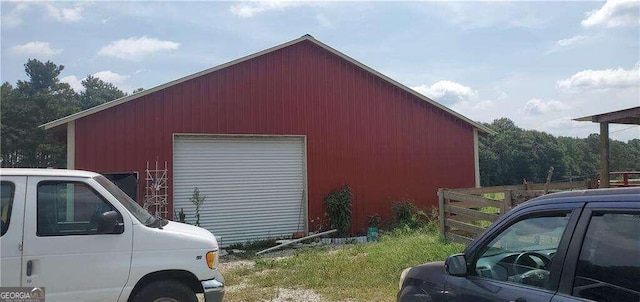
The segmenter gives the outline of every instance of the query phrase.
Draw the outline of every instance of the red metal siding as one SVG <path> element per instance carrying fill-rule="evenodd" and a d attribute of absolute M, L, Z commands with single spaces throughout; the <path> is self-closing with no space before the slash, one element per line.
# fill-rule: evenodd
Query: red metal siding
<path fill-rule="evenodd" d="M 346 183 L 354 190 L 353 231 L 365 229 L 367 216 L 378 213 L 389 217 L 391 202 L 407 198 L 413 199 L 419 207 L 437 206 L 437 188 L 474 187 L 473 129 L 471 125 L 423 101 L 308 41 L 304 41 L 293 45 L 191 80 L 80 119 L 76 121 L 76 168 L 106 172 L 120 172 L 135 171 L 140 173 L 139 197 L 143 197 L 146 162 L 169 162 L 170 180 L 174 133 L 241 134 L 306 135 L 309 219 L 323 217 L 323 199 L 330 190 Z M 316 224 L 309 223 L 311 231 Z"/>

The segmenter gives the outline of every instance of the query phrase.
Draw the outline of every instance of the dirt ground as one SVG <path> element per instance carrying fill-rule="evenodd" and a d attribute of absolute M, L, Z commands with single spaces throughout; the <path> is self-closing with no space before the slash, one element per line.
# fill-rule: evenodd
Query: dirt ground
<path fill-rule="evenodd" d="M 322 297 L 312 290 L 300 289 L 278 288 L 278 293 L 276 297 L 270 300 L 265 299 L 261 301 L 282 302 L 316 302 L 323 301 Z M 247 267 L 252 267 L 255 265 L 255 261 L 240 258 L 231 254 L 231 255 L 221 256 L 218 268 L 221 274 L 224 276 L 226 272 Z M 286 249 L 265 254 L 264 257 L 273 258 L 282 258 L 289 257 L 294 254 L 295 249 Z M 247 284 L 241 283 L 242 284 L 226 285 L 226 292 L 242 291 L 241 290 L 247 287 Z"/>

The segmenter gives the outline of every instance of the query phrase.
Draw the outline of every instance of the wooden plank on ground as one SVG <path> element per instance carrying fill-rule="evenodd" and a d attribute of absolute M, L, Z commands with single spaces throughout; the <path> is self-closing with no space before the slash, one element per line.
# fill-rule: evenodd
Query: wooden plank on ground
<path fill-rule="evenodd" d="M 485 207 L 495 207 L 499 208 L 501 206 L 501 202 L 496 200 L 486 198 L 474 195 L 465 194 L 451 191 L 444 191 L 444 198 L 446 198 L 462 202 L 471 203 L 477 205 L 478 208 Z M 461 205 L 456 205 L 459 206 Z"/>
<path fill-rule="evenodd" d="M 471 224 L 454 220 L 450 219 L 447 219 L 445 223 L 447 226 L 455 228 L 477 235 L 484 231 L 486 229 L 485 228 Z"/>
<path fill-rule="evenodd" d="M 499 217 L 498 215 L 485 213 L 479 211 L 458 207 L 451 205 L 446 204 L 448 205 L 445 205 L 445 211 L 451 213 L 465 216 L 479 220 L 485 220 L 493 222 L 496 221 Z"/>
<path fill-rule="evenodd" d="M 465 245 L 470 243 L 474 240 L 471 238 L 470 238 L 452 233 L 448 232 L 447 234 L 446 232 L 446 239 L 463 244 L 465 244 Z"/>

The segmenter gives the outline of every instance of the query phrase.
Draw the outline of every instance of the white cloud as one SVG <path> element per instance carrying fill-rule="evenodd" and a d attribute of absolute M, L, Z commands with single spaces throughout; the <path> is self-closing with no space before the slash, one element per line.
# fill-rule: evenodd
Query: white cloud
<path fill-rule="evenodd" d="M 1 22 L 2 26 L 13 27 L 17 26 L 23 23 L 22 15 L 29 7 L 28 3 L 21 2 L 17 2 L 14 7 L 10 12 L 6 14 L 1 16 Z"/>
<path fill-rule="evenodd" d="M 546 101 L 539 99 L 531 99 L 526 103 L 524 108 L 525 112 L 533 114 L 543 114 L 560 111 L 565 110 L 570 108 L 566 105 L 559 101 L 552 100 Z"/>
<path fill-rule="evenodd" d="M 82 85 L 82 81 L 85 79 L 79 79 L 75 76 L 71 75 L 72 76 L 66 76 L 60 79 L 60 82 L 69 84 L 72 89 L 77 92 L 81 92 L 85 90 L 83 86 Z"/>
<path fill-rule="evenodd" d="M 75 22 L 79 21 L 83 19 L 83 15 L 82 14 L 84 10 L 83 6 L 78 5 L 69 8 L 63 7 L 58 7 L 50 3 L 46 3 L 46 11 L 48 16 L 58 21 L 68 23 Z"/>
<path fill-rule="evenodd" d="M 303 5 L 305 3 L 301 1 L 294 1 L 272 0 L 263 0 L 261 1 L 245 1 L 234 5 L 230 7 L 230 11 L 234 14 L 242 18 L 249 18 L 253 17 L 257 14 L 268 11 L 277 10 L 283 10 L 289 8 Z"/>
<path fill-rule="evenodd" d="M 142 37 L 132 37 L 127 39 L 123 39 L 111 42 L 109 45 L 105 46 L 99 50 L 98 55 L 106 56 L 129 60 L 139 60 L 144 57 L 160 51 L 174 50 L 179 48 L 180 44 L 172 41 L 165 41 L 154 38 L 149 38 L 144 36 Z"/>
<path fill-rule="evenodd" d="M 431 86 L 423 85 L 411 87 L 414 90 L 458 112 L 468 116 L 474 115 L 474 119 L 478 111 L 487 112 L 487 109 L 494 107 L 496 105 L 496 101 L 492 100 L 481 100 L 477 91 L 467 86 L 455 82 L 443 80 L 435 83 Z"/>
<path fill-rule="evenodd" d="M 484 110 L 492 107 L 496 105 L 496 102 L 491 100 L 484 100 L 479 102 L 472 107 L 472 109 L 477 110 Z"/>
<path fill-rule="evenodd" d="M 589 12 L 586 13 L 586 18 L 581 23 L 584 27 L 601 26 L 610 27 L 628 26 L 632 26 L 640 24 L 640 1 L 634 0 L 608 0 L 600 9 Z"/>
<path fill-rule="evenodd" d="M 16 54 L 31 56 L 39 56 L 47 58 L 53 57 L 53 56 L 62 52 L 62 49 L 54 49 L 52 45 L 47 42 L 34 41 L 21 45 L 17 45 L 12 47 L 12 51 Z"/>
<path fill-rule="evenodd" d="M 559 40 L 555 42 L 554 46 L 550 49 L 548 53 L 553 53 L 570 46 L 582 43 L 588 40 L 589 38 L 588 36 L 582 35 L 578 35 L 570 38 L 564 39 Z"/>
<path fill-rule="evenodd" d="M 101 72 L 94 73 L 93 76 L 99 78 L 104 81 L 112 84 L 117 85 L 124 83 L 129 77 L 128 75 L 123 75 L 110 71 L 99 71 Z"/>
<path fill-rule="evenodd" d="M 632 69 L 626 70 L 619 66 L 617 69 L 593 70 L 589 69 L 577 73 L 567 79 L 561 80 L 557 82 L 557 86 L 561 89 L 567 91 L 605 90 L 610 89 L 620 89 L 625 88 L 640 87 L 640 62 L 638 62 Z"/>
<path fill-rule="evenodd" d="M 558 40 L 556 43 L 557 46 L 564 47 L 586 40 L 589 37 L 587 36 L 582 35 L 578 35 L 570 38 Z"/>
<path fill-rule="evenodd" d="M 456 111 L 465 113 L 466 115 L 466 112 L 475 111 L 479 111 L 486 110 L 495 106 L 496 102 L 492 100 L 484 100 L 479 102 L 471 101 L 462 101 L 457 103 L 450 106 L 449 107 Z"/>
<path fill-rule="evenodd" d="M 440 81 L 430 86 L 423 85 L 412 87 L 412 89 L 434 100 L 444 104 L 452 104 L 464 101 L 472 100 L 478 98 L 478 93 L 471 88 L 455 82 L 449 81 Z"/>

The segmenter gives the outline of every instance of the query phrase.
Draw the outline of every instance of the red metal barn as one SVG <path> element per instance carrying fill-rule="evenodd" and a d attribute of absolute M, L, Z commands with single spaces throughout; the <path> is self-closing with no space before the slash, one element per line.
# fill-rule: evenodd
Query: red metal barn
<path fill-rule="evenodd" d="M 353 233 L 366 229 L 368 216 L 375 214 L 390 217 L 392 202 L 407 198 L 414 200 L 419 207 L 437 206 L 437 189 L 479 186 L 477 136 L 491 130 L 419 94 L 307 35 L 290 42 L 46 124 L 44 128 L 67 134 L 68 168 L 89 170 L 105 173 L 137 173 L 139 204 L 145 199 L 147 162 L 155 168 L 155 162 L 168 165 L 168 206 L 166 215 L 170 218 L 183 208 L 188 221 L 194 223 L 194 207 L 189 200 L 196 186 L 206 198 L 201 213 L 201 224 L 222 238 L 224 244 L 261 238 L 287 236 L 300 229 L 311 231 L 327 226 L 322 200 L 333 189 L 347 184 L 353 189 L 352 228 Z"/>

